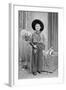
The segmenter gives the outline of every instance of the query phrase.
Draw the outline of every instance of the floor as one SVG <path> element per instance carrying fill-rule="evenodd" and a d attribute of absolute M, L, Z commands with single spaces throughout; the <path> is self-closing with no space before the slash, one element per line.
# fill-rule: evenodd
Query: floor
<path fill-rule="evenodd" d="M 18 78 L 20 79 L 24 79 L 35 78 L 39 78 L 48 77 L 46 78 L 53 77 L 57 77 L 58 75 L 58 70 L 55 70 L 53 73 L 43 72 L 41 74 L 37 73 L 37 75 L 34 75 L 28 71 L 24 69 L 21 69 L 18 74 Z"/>

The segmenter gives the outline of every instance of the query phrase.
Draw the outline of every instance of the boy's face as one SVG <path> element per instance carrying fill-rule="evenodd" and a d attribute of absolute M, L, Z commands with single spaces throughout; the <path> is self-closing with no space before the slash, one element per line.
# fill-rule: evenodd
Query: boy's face
<path fill-rule="evenodd" d="M 35 27 L 36 32 L 39 33 L 41 28 L 40 24 L 36 24 Z"/>

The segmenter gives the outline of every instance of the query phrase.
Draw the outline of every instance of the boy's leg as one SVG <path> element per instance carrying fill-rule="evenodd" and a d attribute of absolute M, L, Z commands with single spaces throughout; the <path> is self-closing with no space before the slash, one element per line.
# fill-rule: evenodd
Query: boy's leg
<path fill-rule="evenodd" d="M 37 53 L 34 53 L 34 50 L 33 52 L 32 55 L 33 53 L 32 58 L 32 73 L 35 74 L 37 73 Z"/>
<path fill-rule="evenodd" d="M 38 53 L 38 57 L 37 66 L 38 67 L 37 70 L 40 74 L 42 72 L 43 62 L 43 55 L 42 50 L 39 49 Z"/>

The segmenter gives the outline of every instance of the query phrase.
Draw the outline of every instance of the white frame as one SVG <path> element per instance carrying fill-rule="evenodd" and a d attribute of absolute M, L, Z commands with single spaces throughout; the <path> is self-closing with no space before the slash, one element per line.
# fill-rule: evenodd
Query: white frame
<path fill-rule="evenodd" d="M 9 25 L 10 37 L 9 35 L 10 40 L 10 44 L 9 47 L 11 48 L 10 51 L 9 66 L 9 84 L 10 86 L 17 85 L 38 85 L 43 84 L 62 83 L 63 81 L 63 8 L 59 7 L 48 7 L 44 6 L 46 7 L 41 6 L 43 7 L 37 6 L 27 6 L 21 5 L 9 4 L 9 18 L 10 16 L 9 23 L 10 23 Z M 59 26 L 58 31 L 58 54 L 59 58 L 58 59 L 59 62 L 58 67 L 59 65 L 58 72 L 58 77 L 54 78 L 48 78 L 34 79 L 24 79 L 18 80 L 18 10 L 34 11 L 38 11 L 51 12 L 58 12 L 58 28 Z"/>

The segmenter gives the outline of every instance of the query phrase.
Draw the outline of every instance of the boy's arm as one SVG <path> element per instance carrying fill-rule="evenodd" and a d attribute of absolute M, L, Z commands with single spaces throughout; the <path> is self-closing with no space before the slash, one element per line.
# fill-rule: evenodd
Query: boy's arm
<path fill-rule="evenodd" d="M 29 43 L 33 48 L 37 48 L 37 46 L 32 43 L 34 42 L 29 42 Z"/>
<path fill-rule="evenodd" d="M 29 43 L 33 48 L 38 48 L 36 47 L 38 46 L 34 45 L 33 40 L 33 34 L 32 37 Z"/>

